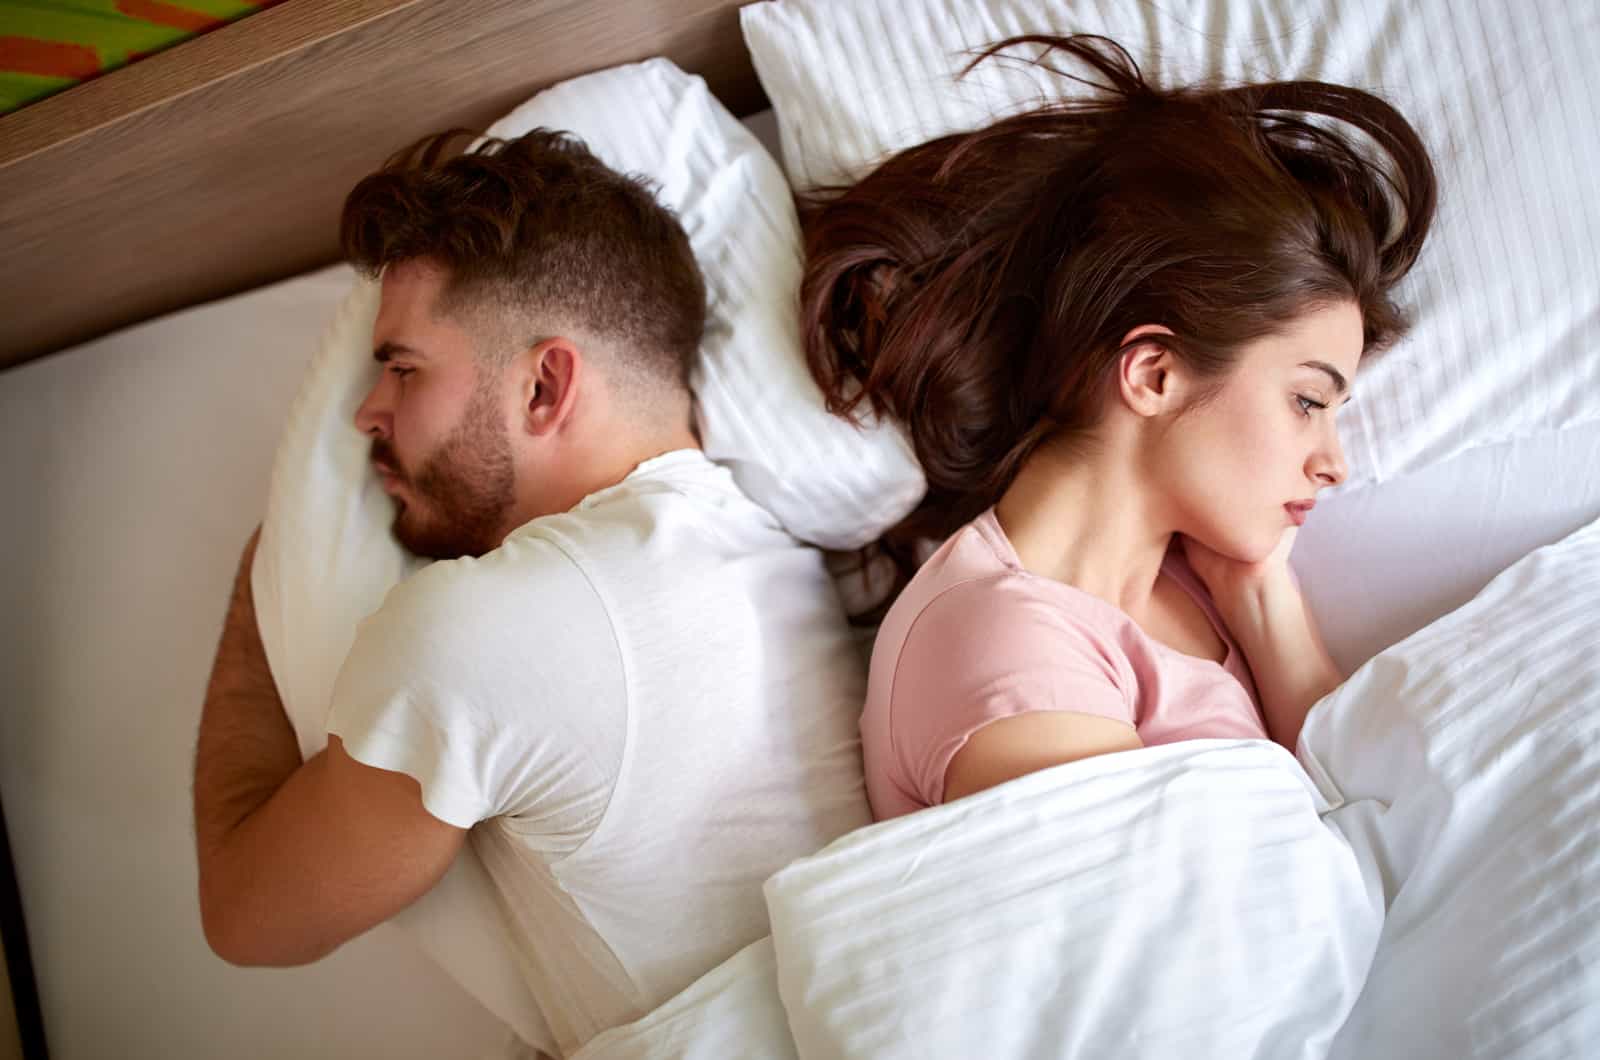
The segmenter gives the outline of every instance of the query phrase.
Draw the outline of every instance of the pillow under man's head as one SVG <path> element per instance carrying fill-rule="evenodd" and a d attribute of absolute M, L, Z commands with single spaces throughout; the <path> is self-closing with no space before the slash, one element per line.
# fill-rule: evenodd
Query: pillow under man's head
<path fill-rule="evenodd" d="M 644 456 L 693 440 L 688 372 L 705 324 L 706 290 L 685 232 L 643 181 L 612 171 L 571 135 L 538 128 L 514 140 L 486 139 L 464 154 L 454 149 L 470 134 L 460 130 L 424 138 L 355 186 L 345 203 L 340 233 L 346 259 L 382 280 L 382 302 L 373 336 L 374 355 L 386 368 L 356 414 L 356 426 L 372 439 L 372 460 L 397 506 L 394 534 L 408 550 L 431 559 L 483 554 L 529 518 L 568 509 L 589 493 L 622 477 Z"/>

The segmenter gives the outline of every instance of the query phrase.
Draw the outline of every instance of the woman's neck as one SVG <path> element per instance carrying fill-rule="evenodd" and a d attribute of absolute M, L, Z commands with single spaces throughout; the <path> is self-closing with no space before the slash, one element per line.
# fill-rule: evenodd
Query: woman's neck
<path fill-rule="evenodd" d="M 1018 475 L 996 506 L 996 516 L 1026 570 L 1085 591 L 1117 607 L 1138 621 L 1148 612 L 1152 592 L 1173 533 L 1163 527 L 1131 464 L 1102 451 L 1088 456 L 1070 456 L 1047 443 L 1026 459 Z"/>

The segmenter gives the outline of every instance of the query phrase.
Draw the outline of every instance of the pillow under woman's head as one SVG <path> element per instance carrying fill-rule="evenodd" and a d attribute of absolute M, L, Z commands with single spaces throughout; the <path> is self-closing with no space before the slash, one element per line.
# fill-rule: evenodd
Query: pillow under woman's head
<path fill-rule="evenodd" d="M 1048 443 L 1079 453 L 1103 443 L 1113 378 L 1140 337 L 1156 332 L 1177 379 L 1208 400 L 1234 375 L 1247 348 L 1266 337 L 1300 330 L 1320 312 L 1336 308 L 1354 326 L 1309 332 L 1294 343 L 1344 367 L 1332 375 L 1341 391 L 1360 357 L 1390 346 L 1404 331 L 1406 317 L 1391 293 L 1421 252 L 1434 212 L 1437 189 L 1429 154 L 1405 117 L 1380 97 L 1353 87 L 1295 81 L 1229 86 L 1154 87 L 1122 47 L 1102 37 L 1032 35 L 995 43 L 981 53 L 973 70 L 1022 55 L 1059 74 L 1060 101 L 901 150 L 851 186 L 818 201 L 808 218 L 801 321 L 811 363 L 831 402 L 845 411 L 869 407 L 906 424 L 928 479 L 928 494 L 896 536 L 944 538 L 997 502 L 1032 456 Z M 1318 484 L 1338 478 L 1336 451 Z M 1363 156 L 1370 143 L 1383 145 L 1374 159 Z"/>
<path fill-rule="evenodd" d="M 1240 16 L 1232 0 L 1200 0 L 1183 8 L 1142 0 L 1111 4 L 1012 0 L 775 0 L 741 8 L 743 33 L 779 124 L 785 161 L 796 189 L 850 184 L 898 149 L 1094 89 L 1059 76 L 1050 65 L 1094 79 L 1081 65 L 989 61 L 958 77 L 984 45 L 1022 34 L 1100 33 L 1125 47 L 1155 86 L 1311 79 L 1370 89 L 1392 102 L 1419 131 L 1438 167 L 1440 200 L 1427 251 L 1400 287 L 1399 301 L 1415 309 L 1415 325 L 1403 343 L 1365 369 L 1354 400 L 1340 418 L 1350 465 L 1348 488 L 1360 488 L 1436 465 L 1459 453 L 1597 421 L 1600 406 L 1572 397 L 1600 386 L 1600 360 L 1585 322 L 1600 313 L 1600 208 L 1588 176 L 1600 162 L 1585 56 L 1600 44 L 1600 25 L 1582 4 L 1463 5 L 1447 0 L 1417 0 L 1401 17 L 1374 19 L 1367 5 L 1320 0 L 1276 0 L 1253 18 Z M 1031 59 L 1039 50 L 1021 47 L 1014 58 Z"/>

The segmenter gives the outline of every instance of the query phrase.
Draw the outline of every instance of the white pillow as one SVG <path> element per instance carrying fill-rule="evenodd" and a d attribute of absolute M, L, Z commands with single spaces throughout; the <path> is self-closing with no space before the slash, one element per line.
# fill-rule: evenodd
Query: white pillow
<path fill-rule="evenodd" d="M 798 223 L 791 192 L 777 164 L 751 133 L 710 94 L 703 81 L 660 59 L 579 78 L 545 91 L 490 128 L 490 134 L 512 138 L 540 125 L 578 132 L 599 158 L 620 171 L 646 174 L 659 185 L 658 198 L 675 211 L 688 235 L 708 286 L 709 311 L 705 336 L 691 373 L 704 449 L 709 457 L 730 467 L 741 488 L 801 540 L 830 549 L 858 549 L 897 522 L 920 500 L 925 484 L 909 443 L 897 426 L 854 427 L 824 410 L 821 394 L 805 366 L 798 328 L 798 292 L 802 261 Z"/>
<path fill-rule="evenodd" d="M 978 46 L 1021 33 L 1099 32 L 1126 46 L 1152 83 L 1168 85 L 1206 79 L 1311 78 L 1368 87 L 1391 99 L 1418 128 L 1436 160 L 1442 190 L 1436 228 L 1399 297 L 1416 310 L 1416 328 L 1402 344 L 1364 368 L 1355 399 L 1341 415 L 1354 488 L 1437 463 L 1458 452 L 1600 419 L 1600 346 L 1587 323 L 1600 318 L 1600 203 L 1591 190 L 1600 167 L 1600 109 L 1589 72 L 1600 49 L 1600 24 L 1591 5 L 1550 0 L 1515 5 L 1416 0 L 1398 17 L 1387 0 L 1269 0 L 1242 7 L 1234 0 L 1203 0 L 1181 5 L 1125 0 L 777 0 L 743 7 L 740 18 L 756 69 L 777 115 L 786 165 L 796 188 L 853 182 L 890 152 L 946 132 L 974 127 L 1067 91 L 1088 91 L 1035 69 L 989 60 L 959 85 L 952 79 Z"/>
<path fill-rule="evenodd" d="M 491 127 L 490 134 L 513 138 L 537 126 L 572 130 L 614 169 L 648 175 L 660 184 L 659 198 L 681 218 L 706 278 L 710 303 L 706 337 L 692 375 L 706 452 L 731 466 L 742 488 L 804 540 L 835 548 L 859 547 L 903 516 L 921 495 L 922 481 L 904 437 L 894 429 L 857 429 L 823 411 L 820 394 L 806 371 L 799 343 L 796 299 L 800 262 L 797 222 L 788 186 L 764 147 L 710 95 L 703 82 L 661 59 L 584 76 L 544 91 Z M 420 565 L 391 538 L 392 506 L 368 466 L 368 443 L 352 426 L 353 411 L 376 377 L 369 344 L 379 296 L 376 283 L 357 281 L 326 332 L 290 415 L 274 466 L 264 527 L 252 574 L 259 625 L 280 693 L 306 755 L 323 747 L 330 692 L 360 621 L 377 608 L 390 588 Z M 437 889 L 397 918 L 452 975 L 532 1044 L 550 1039 L 518 973 L 488 879 L 469 849 Z"/>
<path fill-rule="evenodd" d="M 369 352 L 379 299 L 378 285 L 344 268 L 352 287 L 327 326 L 291 409 L 274 460 L 265 514 L 251 574 L 258 625 L 281 700 L 298 736 L 303 756 L 310 756 L 326 745 L 325 723 L 333 684 L 354 640 L 356 624 L 376 610 L 391 587 L 422 564 L 397 546 L 390 532 L 393 505 L 368 469 L 369 442 L 353 427 L 353 413 L 377 377 Z"/>

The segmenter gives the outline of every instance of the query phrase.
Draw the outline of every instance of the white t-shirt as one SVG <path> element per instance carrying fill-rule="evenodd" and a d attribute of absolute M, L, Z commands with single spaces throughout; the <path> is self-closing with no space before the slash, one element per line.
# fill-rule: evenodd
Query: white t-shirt
<path fill-rule="evenodd" d="M 760 885 L 779 867 L 868 822 L 857 730 L 865 676 L 836 592 L 818 551 L 801 545 L 737 489 L 729 472 L 694 450 L 678 450 L 646 462 L 616 486 L 593 494 L 567 513 L 534 519 L 484 557 L 434 563 L 393 589 L 378 612 L 363 623 L 335 687 L 329 727 L 358 761 L 415 776 L 430 814 L 465 828 L 507 905 L 527 983 L 564 1052 L 659 1005 L 769 929 Z"/>

